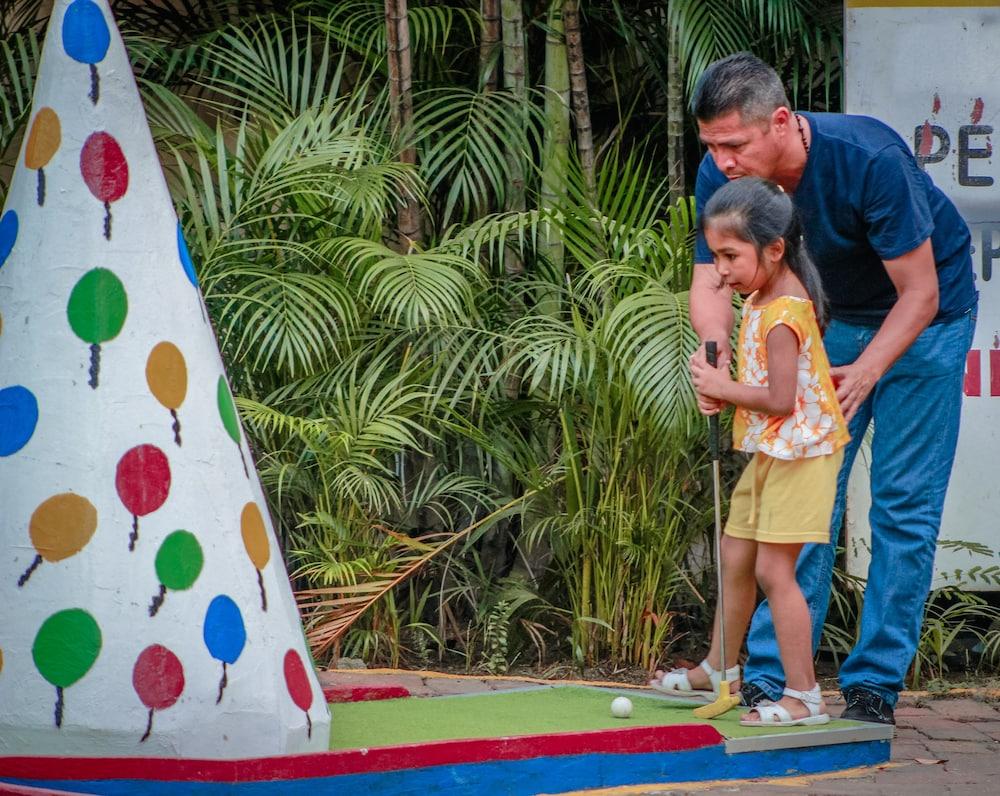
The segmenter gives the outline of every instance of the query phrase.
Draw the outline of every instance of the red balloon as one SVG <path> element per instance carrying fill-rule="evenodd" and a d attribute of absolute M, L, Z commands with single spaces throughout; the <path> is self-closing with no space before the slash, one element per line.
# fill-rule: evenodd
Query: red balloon
<path fill-rule="evenodd" d="M 129 172 L 125 157 L 117 141 L 106 132 L 96 132 L 89 136 L 83 146 L 80 157 L 80 165 L 83 178 L 92 194 L 101 202 L 115 202 L 123 196 L 128 188 Z"/>
<path fill-rule="evenodd" d="M 313 692 L 305 668 L 299 655 L 295 650 L 291 649 L 284 656 L 284 673 L 288 690 L 293 701 L 302 711 L 308 711 L 313 701 Z"/>
<path fill-rule="evenodd" d="M 145 706 L 151 709 L 163 709 L 173 706 L 183 691 L 185 682 L 182 664 L 173 652 L 158 644 L 153 644 L 142 651 L 136 661 L 132 677 L 134 689 Z"/>
<path fill-rule="evenodd" d="M 116 473 L 116 488 L 122 502 L 131 514 L 138 516 L 144 516 L 158 509 L 165 501 L 168 495 L 171 481 L 171 474 L 168 459 L 160 449 L 152 445 L 145 444 L 133 448 L 126 452 L 118 462 Z"/>

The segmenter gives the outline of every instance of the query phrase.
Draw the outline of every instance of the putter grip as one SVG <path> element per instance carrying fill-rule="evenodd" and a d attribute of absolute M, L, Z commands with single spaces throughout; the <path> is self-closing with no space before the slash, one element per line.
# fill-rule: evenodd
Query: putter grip
<path fill-rule="evenodd" d="M 719 416 L 717 413 L 709 417 L 709 440 L 710 452 L 712 461 L 718 461 L 720 457 L 720 439 Z M 713 367 L 717 366 L 718 358 L 718 351 L 717 342 L 713 340 L 705 341 L 706 358 L 708 363 Z"/>

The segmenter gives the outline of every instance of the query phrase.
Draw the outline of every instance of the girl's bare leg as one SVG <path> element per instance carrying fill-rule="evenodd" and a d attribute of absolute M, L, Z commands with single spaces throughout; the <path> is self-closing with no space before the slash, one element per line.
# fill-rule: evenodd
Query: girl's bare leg
<path fill-rule="evenodd" d="M 756 559 L 756 577 L 767 597 L 771 610 L 787 687 L 795 690 L 808 691 L 816 685 L 811 638 L 811 620 L 808 608 L 795 576 L 795 566 L 803 544 L 775 544 L 760 542 Z M 796 719 L 808 716 L 810 711 L 801 701 L 784 695 L 778 702 Z M 759 720 L 759 716 L 752 710 L 747 716 L 748 720 Z M 819 712 L 825 712 L 825 704 L 821 704 Z"/>
<path fill-rule="evenodd" d="M 713 623 L 714 629 L 710 650 L 706 656 L 709 663 L 716 671 L 737 665 L 739 653 L 756 603 L 755 559 L 757 554 L 757 542 L 724 535 L 722 539 L 722 553 L 723 585 L 725 593 L 726 633 L 726 665 L 722 667 L 718 628 L 719 615 L 717 611 Z M 711 685 L 708 676 L 699 666 L 688 670 L 688 679 L 693 689 L 710 691 Z M 730 683 L 730 692 L 737 693 L 741 684 L 738 680 Z M 663 670 L 657 670 L 656 679 L 662 678 Z"/>

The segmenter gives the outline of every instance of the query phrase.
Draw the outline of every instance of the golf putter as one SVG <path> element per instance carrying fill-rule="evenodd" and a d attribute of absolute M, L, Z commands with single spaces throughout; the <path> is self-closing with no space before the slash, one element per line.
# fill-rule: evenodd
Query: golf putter
<path fill-rule="evenodd" d="M 719 414 L 709 415 L 709 442 L 712 465 L 715 530 L 715 548 L 717 568 L 717 607 L 719 618 L 720 663 L 721 675 L 717 697 L 712 703 L 696 708 L 693 712 L 696 717 L 706 719 L 719 717 L 738 705 L 741 697 L 731 694 L 727 678 L 724 599 L 721 546 L 722 532 L 720 486 L 720 437 Z M 717 341 L 705 341 L 707 362 L 714 368 L 717 364 Z"/>

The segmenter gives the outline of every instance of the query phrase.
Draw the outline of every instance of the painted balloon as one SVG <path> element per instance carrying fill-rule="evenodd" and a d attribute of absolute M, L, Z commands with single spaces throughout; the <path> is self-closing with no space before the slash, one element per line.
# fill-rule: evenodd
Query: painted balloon
<path fill-rule="evenodd" d="M 127 161 L 117 141 L 108 133 L 101 131 L 90 135 L 85 142 L 81 151 L 80 160 L 81 173 L 88 188 L 95 197 L 105 205 L 104 237 L 109 240 L 111 236 L 111 219 L 110 204 L 120 199 L 128 189 L 129 179 L 129 171 Z"/>
<path fill-rule="evenodd" d="M 43 623 L 36 635 L 32 649 L 32 655 L 36 667 L 44 679 L 57 688 L 57 700 L 55 710 L 55 725 L 61 728 L 63 709 L 63 690 L 72 685 L 85 676 L 97 659 L 102 645 L 102 636 L 98 624 L 89 613 L 81 609 L 67 609 L 49 616 Z"/>
<path fill-rule="evenodd" d="M 236 444 L 239 451 L 245 474 L 249 479 L 249 473 L 240 442 L 241 440 L 240 425 L 235 405 L 230 391 L 224 376 L 220 376 L 217 385 L 217 404 L 221 420 L 227 433 Z"/>
<path fill-rule="evenodd" d="M 45 199 L 45 178 L 44 169 L 59 148 L 61 141 L 61 127 L 59 118 L 55 111 L 48 107 L 43 107 L 37 112 L 30 129 L 25 149 L 25 164 L 27 168 L 38 171 L 37 192 L 37 204 L 43 207 Z"/>
<path fill-rule="evenodd" d="M 244 507 L 241 514 L 241 531 L 244 545 L 248 555 L 256 570 L 261 597 L 263 611 L 267 611 L 267 598 L 262 576 L 262 571 L 269 561 L 270 557 L 270 547 L 265 524 L 259 507 L 253 502 L 248 502 Z"/>
<path fill-rule="evenodd" d="M 197 579 L 202 569 L 204 560 L 202 549 L 195 536 L 186 530 L 177 530 L 167 536 L 161 544 L 155 559 L 155 569 L 160 585 L 160 592 L 153 600 L 149 610 L 150 616 L 155 616 L 164 600 L 167 590 L 182 591 L 191 588 Z"/>
<path fill-rule="evenodd" d="M 32 438 L 38 422 L 39 412 L 37 400 L 32 392 L 23 386 L 17 385 L 0 390 L 0 457 L 10 456 L 23 448 Z"/>
<path fill-rule="evenodd" d="M 186 363 L 182 353 L 173 343 L 164 341 L 157 344 L 151 351 L 146 363 L 146 378 L 151 392 L 160 404 L 169 410 L 172 418 L 175 443 L 180 447 L 181 443 L 180 432 L 181 428 L 177 412 L 186 397 L 187 385 L 187 372 Z"/>
<path fill-rule="evenodd" d="M 149 709 L 147 728 L 139 742 L 144 742 L 151 733 L 154 710 L 161 710 L 171 707 L 183 693 L 185 682 L 183 666 L 175 654 L 164 646 L 156 643 L 145 648 L 138 657 L 134 665 L 132 677 L 133 686 L 142 703 Z"/>
<path fill-rule="evenodd" d="M 17 237 L 19 225 L 18 214 L 13 210 L 7 210 L 0 219 L 0 269 L 5 264 L 14 247 Z"/>
<path fill-rule="evenodd" d="M 138 537 L 138 517 L 147 515 L 160 508 L 168 497 L 171 481 L 171 473 L 168 459 L 162 450 L 153 445 L 145 444 L 132 448 L 123 455 L 117 464 L 115 485 L 119 496 L 124 506 L 133 516 L 133 530 L 130 536 L 129 551 L 133 550 Z"/>
<path fill-rule="evenodd" d="M 91 359 L 88 384 L 95 390 L 99 382 L 101 344 L 114 339 L 122 330 L 128 311 L 128 300 L 123 284 L 112 271 L 102 268 L 96 268 L 87 272 L 75 285 L 70 296 L 67 309 L 69 323 L 75 335 L 90 346 Z"/>
<path fill-rule="evenodd" d="M 57 562 L 76 554 L 89 542 L 97 528 L 97 512 L 92 503 L 84 497 L 71 493 L 62 493 L 53 496 L 42 502 L 33 513 L 29 523 L 29 535 L 37 554 L 33 562 L 18 581 L 18 587 L 23 586 L 42 561 Z"/>
<path fill-rule="evenodd" d="M 313 701 L 313 693 L 305 667 L 298 653 L 293 649 L 289 649 L 284 656 L 284 675 L 288 691 L 295 705 L 306 713 L 308 732 L 308 737 L 311 738 L 311 718 L 308 713 Z"/>
<path fill-rule="evenodd" d="M 227 681 L 227 664 L 234 664 L 239 657 L 246 642 L 246 632 L 241 613 L 233 600 L 225 595 L 219 595 L 213 599 L 207 610 L 203 628 L 203 639 L 212 657 L 222 662 L 223 668 L 216 705 L 220 703 Z"/>
<path fill-rule="evenodd" d="M 105 57 L 110 44 L 110 32 L 100 8 L 91 0 L 72 0 L 63 18 L 62 31 L 63 50 L 74 60 L 90 66 L 91 86 L 90 97 L 95 106 L 99 99 L 99 80 L 96 64 L 101 62 Z"/>
<path fill-rule="evenodd" d="M 198 287 L 198 282 L 195 267 L 183 234 L 183 230 L 179 221 L 177 222 L 177 241 L 179 258 L 185 273 L 187 277 L 194 287 Z"/>

